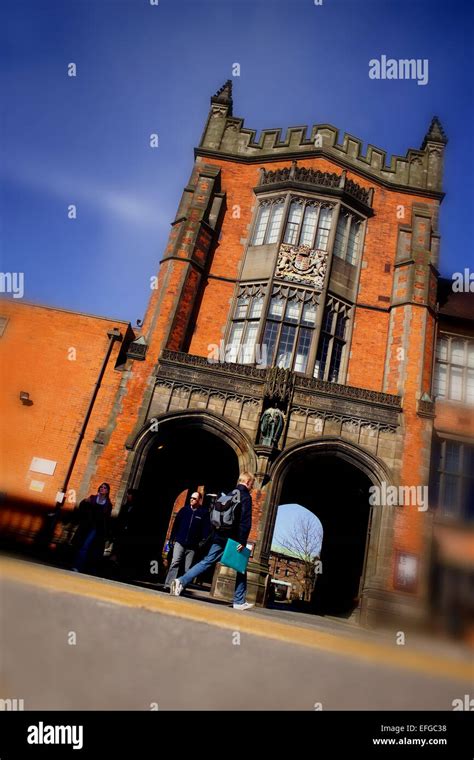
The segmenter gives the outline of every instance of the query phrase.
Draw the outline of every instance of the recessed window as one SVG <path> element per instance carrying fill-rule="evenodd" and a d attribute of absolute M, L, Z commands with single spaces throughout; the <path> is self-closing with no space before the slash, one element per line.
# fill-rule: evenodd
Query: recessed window
<path fill-rule="evenodd" d="M 469 404 L 474 404 L 474 341 L 452 336 L 443 336 L 438 339 L 436 349 L 436 361 L 434 377 L 433 392 L 435 397 L 444 398 Z"/>
<path fill-rule="evenodd" d="M 435 474 L 436 478 L 435 487 L 435 501 L 441 514 L 464 521 L 474 521 L 474 446 L 462 442 L 451 440 L 439 440 L 434 448 Z"/>
<path fill-rule="evenodd" d="M 332 382 L 339 382 L 341 366 L 347 335 L 347 327 L 349 316 L 349 307 L 336 299 L 330 298 L 325 309 L 322 322 L 321 332 L 314 371 L 314 377 Z"/>
<path fill-rule="evenodd" d="M 306 373 L 308 359 L 315 326 L 317 305 L 312 292 L 308 290 L 284 288 L 278 286 L 273 292 L 268 311 L 264 332 L 262 349 L 267 358 L 268 365 L 283 368 L 290 368 L 297 372 Z"/>
<path fill-rule="evenodd" d="M 327 250 L 332 214 L 332 208 L 321 204 L 321 202 L 301 199 L 293 199 L 290 205 L 284 236 L 284 242 L 291 245 L 300 246 L 306 246 L 312 249 Z"/>
<path fill-rule="evenodd" d="M 316 294 L 311 290 L 279 285 L 274 287 L 263 327 L 263 339 L 259 343 L 260 328 L 265 296 L 265 285 L 259 284 L 241 286 L 230 329 L 226 353 L 226 361 L 247 364 L 255 364 L 261 367 L 274 366 L 292 369 L 297 372 L 305 373 L 315 328 L 317 307 Z"/>
<path fill-rule="evenodd" d="M 226 361 L 244 364 L 261 364 L 263 359 L 256 344 L 260 319 L 262 314 L 264 299 L 264 286 L 256 284 L 242 287 L 238 297 L 230 332 L 226 354 Z"/>
<path fill-rule="evenodd" d="M 279 238 L 284 206 L 284 197 L 276 199 L 262 202 L 259 207 L 254 231 L 252 239 L 252 245 L 257 245 L 272 244 L 277 242 Z"/>
<path fill-rule="evenodd" d="M 347 212 L 343 209 L 341 209 L 336 230 L 334 246 L 334 255 L 353 265 L 356 264 L 359 252 L 361 233 L 361 220 L 356 217 L 352 214 Z"/>

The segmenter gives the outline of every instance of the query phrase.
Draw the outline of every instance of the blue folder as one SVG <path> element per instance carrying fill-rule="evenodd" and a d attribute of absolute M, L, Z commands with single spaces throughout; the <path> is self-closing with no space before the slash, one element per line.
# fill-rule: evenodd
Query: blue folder
<path fill-rule="evenodd" d="M 238 542 L 232 539 L 228 539 L 223 555 L 220 561 L 222 564 L 235 570 L 240 573 L 245 573 L 247 568 L 249 558 L 251 553 L 249 549 L 245 547 L 239 552 L 237 550 Z"/>

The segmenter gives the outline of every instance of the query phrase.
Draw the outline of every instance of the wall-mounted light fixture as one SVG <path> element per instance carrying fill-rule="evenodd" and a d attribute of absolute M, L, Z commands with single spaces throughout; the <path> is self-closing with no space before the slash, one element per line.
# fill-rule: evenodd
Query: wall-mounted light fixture
<path fill-rule="evenodd" d="M 23 405 L 30 405 L 33 403 L 30 399 L 29 393 L 24 391 L 20 391 L 19 397 Z"/>

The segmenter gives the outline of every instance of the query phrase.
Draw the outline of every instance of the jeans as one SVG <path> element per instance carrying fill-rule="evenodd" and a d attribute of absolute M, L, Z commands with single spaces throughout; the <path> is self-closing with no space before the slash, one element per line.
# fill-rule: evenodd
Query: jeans
<path fill-rule="evenodd" d="M 221 558 L 224 552 L 225 544 L 214 541 L 210 548 L 208 553 L 203 559 L 184 574 L 179 580 L 184 588 L 193 580 L 202 573 L 217 563 Z M 234 595 L 234 604 L 243 604 L 245 600 L 247 584 L 247 574 L 237 573 Z"/>
<path fill-rule="evenodd" d="M 83 571 L 89 558 L 88 556 L 92 545 L 96 538 L 97 533 L 96 529 L 92 529 L 87 536 L 77 553 L 74 565 L 79 571 Z"/>
<path fill-rule="evenodd" d="M 185 572 L 188 572 L 192 564 L 195 554 L 195 549 L 187 548 L 183 547 L 180 543 L 176 542 L 173 549 L 172 556 L 172 560 L 165 581 L 165 587 L 169 587 L 172 581 L 177 577 L 180 565 L 184 554 L 185 560 Z"/>

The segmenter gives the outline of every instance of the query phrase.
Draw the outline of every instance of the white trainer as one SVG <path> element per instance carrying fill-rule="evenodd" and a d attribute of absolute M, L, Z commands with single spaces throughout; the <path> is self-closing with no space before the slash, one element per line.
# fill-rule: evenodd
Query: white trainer
<path fill-rule="evenodd" d="M 246 610 L 251 608 L 254 607 L 254 604 L 246 602 L 245 602 L 241 604 L 233 604 L 233 609 L 242 610 Z"/>
<path fill-rule="evenodd" d="M 183 590 L 183 586 L 179 580 L 180 579 L 176 579 L 171 582 L 170 591 L 170 595 L 174 595 L 177 596 L 181 595 L 181 594 Z"/>

